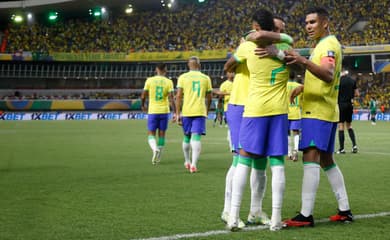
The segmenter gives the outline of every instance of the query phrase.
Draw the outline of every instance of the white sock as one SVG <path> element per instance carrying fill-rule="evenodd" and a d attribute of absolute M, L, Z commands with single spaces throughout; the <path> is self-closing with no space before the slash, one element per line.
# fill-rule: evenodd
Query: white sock
<path fill-rule="evenodd" d="M 292 145 L 293 139 L 291 138 L 294 138 L 290 135 L 289 137 L 288 135 L 288 156 L 291 156 L 292 154 Z"/>
<path fill-rule="evenodd" d="M 306 217 L 311 216 L 313 212 L 316 194 L 318 187 L 320 179 L 320 166 L 319 164 L 315 164 L 309 163 L 311 164 L 304 164 L 304 170 L 302 188 L 302 201 L 301 214 L 305 216 Z"/>
<path fill-rule="evenodd" d="M 227 139 L 229 146 L 230 151 L 232 151 L 232 147 L 231 140 L 230 130 L 228 128 L 227 135 Z"/>
<path fill-rule="evenodd" d="M 250 169 L 251 168 L 247 166 L 239 163 L 236 168 L 235 172 L 233 177 L 232 188 L 231 210 L 229 215 L 231 219 L 239 219 L 239 215 L 242 198 L 246 183 L 248 174 Z"/>
<path fill-rule="evenodd" d="M 148 141 L 149 145 L 152 150 L 152 151 L 156 151 L 157 150 L 157 146 L 156 139 L 154 136 L 149 135 L 148 137 Z"/>
<path fill-rule="evenodd" d="M 297 135 L 294 135 L 294 150 L 298 151 L 299 143 L 299 134 L 295 134 Z"/>
<path fill-rule="evenodd" d="M 271 222 L 274 224 L 281 222 L 281 212 L 285 187 L 285 173 L 284 166 L 282 165 L 271 166 L 272 176 L 272 213 Z"/>
<path fill-rule="evenodd" d="M 197 163 L 200 155 L 201 149 L 201 143 L 200 141 L 191 139 L 190 143 L 192 151 L 192 161 L 191 165 L 195 167 L 197 167 Z"/>
<path fill-rule="evenodd" d="M 338 202 L 338 207 L 340 211 L 343 211 L 350 210 L 349 201 L 348 202 L 348 197 L 345 185 L 343 175 L 338 166 L 336 164 L 336 167 L 334 167 L 325 171 L 328 177 L 329 182 L 335 195 L 336 199 Z"/>
<path fill-rule="evenodd" d="M 262 212 L 262 201 L 264 197 L 266 186 L 267 179 L 265 170 L 259 170 L 252 168 L 250 178 L 251 193 L 250 214 L 257 216 L 259 216 Z"/>
<path fill-rule="evenodd" d="M 187 143 L 183 141 L 182 144 L 183 154 L 184 152 L 185 163 L 190 163 L 190 151 L 191 147 L 190 143 Z"/>
<path fill-rule="evenodd" d="M 223 212 L 227 212 L 229 213 L 231 208 L 231 204 L 232 188 L 232 184 L 233 178 L 235 171 L 236 167 L 232 165 L 231 165 L 226 175 L 225 186 L 225 194 L 224 207 Z"/>

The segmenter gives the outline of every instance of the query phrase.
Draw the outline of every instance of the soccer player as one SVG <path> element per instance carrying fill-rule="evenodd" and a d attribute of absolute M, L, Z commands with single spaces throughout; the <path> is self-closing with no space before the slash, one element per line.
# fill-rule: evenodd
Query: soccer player
<path fill-rule="evenodd" d="M 376 125 L 376 121 L 377 107 L 377 103 L 375 97 L 371 97 L 369 105 L 370 110 L 371 122 L 372 125 Z"/>
<path fill-rule="evenodd" d="M 144 112 L 148 111 L 148 143 L 153 152 L 152 163 L 155 164 L 160 163 L 162 150 L 165 144 L 165 135 L 168 125 L 168 116 L 171 108 L 174 113 L 175 109 L 173 94 L 173 82 L 166 77 L 167 68 L 165 63 L 159 63 L 156 67 L 156 76 L 148 78 L 145 83 L 144 89 L 141 95 L 141 107 Z M 147 97 L 149 100 L 149 105 L 147 111 L 146 102 Z M 156 130 L 158 130 L 158 141 L 156 141 Z"/>
<path fill-rule="evenodd" d="M 349 136 L 352 142 L 353 147 L 352 149 L 352 153 L 358 153 L 358 148 L 356 144 L 355 134 L 352 125 L 353 105 L 353 101 L 354 97 L 359 97 L 359 90 L 357 89 L 355 80 L 348 76 L 348 70 L 344 69 L 341 74 L 339 92 L 338 99 L 338 103 L 340 114 L 338 127 L 339 129 L 338 134 L 340 147 L 336 154 L 345 154 L 344 143 L 345 138 L 344 131 L 345 127 L 347 128 Z"/>
<path fill-rule="evenodd" d="M 250 74 L 245 60 L 238 63 L 236 56 L 232 56 L 225 65 L 225 71 L 235 71 L 235 75 L 233 83 L 228 106 L 228 110 L 226 115 L 230 132 L 231 149 L 233 154 L 233 161 L 226 175 L 224 208 L 220 218 L 226 223 L 228 222 L 231 206 L 232 182 L 235 170 L 238 163 L 239 143 L 239 137 L 240 127 L 244 110 L 245 103 L 248 96 Z M 266 224 L 269 225 L 270 221 L 267 215 L 262 209 L 262 202 L 266 187 L 266 174 L 265 169 L 256 169 L 253 165 L 250 178 L 251 194 L 251 200 L 250 211 L 248 215 L 247 222 L 248 225 Z M 252 25 L 253 30 L 245 34 L 241 40 L 241 44 L 238 49 L 245 49 L 245 38 L 254 31 L 261 31 L 259 24 L 253 20 Z M 280 19 L 274 19 L 275 27 L 275 32 L 282 32 L 284 29 L 284 22 Z M 262 41 L 263 40 L 277 36 L 275 40 L 280 40 L 280 34 L 269 35 L 263 31 Z M 260 55 L 269 56 L 270 54 L 266 49 L 260 49 Z M 242 229 L 245 225 L 240 219 L 238 222 L 238 229 Z"/>
<path fill-rule="evenodd" d="M 249 71 L 245 61 L 235 66 L 228 70 L 229 65 L 228 62 L 225 66 L 225 71 L 230 72 L 234 72 L 234 77 L 227 107 L 226 117 L 230 133 L 230 147 L 233 154 L 233 160 L 231 165 L 226 175 L 225 184 L 225 191 L 224 208 L 221 215 L 222 222 L 228 223 L 231 206 L 232 182 L 235 170 L 238 163 L 239 141 L 238 141 L 240 125 L 241 124 L 242 116 L 247 95 L 249 88 Z M 245 227 L 245 223 L 240 220 L 239 219 L 238 228 L 241 228 Z M 262 182 L 265 182 L 264 177 L 266 180 L 265 172 L 263 172 L 263 177 Z M 261 206 L 262 206 L 261 202 L 262 198 L 261 197 L 260 204 L 260 208 L 259 212 L 262 213 Z M 241 38 L 241 43 L 245 42 L 245 38 Z M 252 177 L 251 179 L 251 190 L 252 188 Z M 265 184 L 261 186 L 265 189 Z M 265 191 L 260 191 L 263 193 Z"/>
<path fill-rule="evenodd" d="M 341 69 L 342 53 L 340 44 L 334 35 L 330 35 L 329 26 L 329 15 L 326 9 L 318 7 L 314 7 L 307 10 L 305 21 L 307 33 L 317 44 L 308 60 L 306 58 L 293 51 L 288 52 L 285 58 L 288 64 L 300 64 L 306 68 L 304 85 L 293 90 L 289 100 L 291 101 L 303 91 L 302 110 L 302 138 L 299 147 L 303 152 L 303 162 L 304 170 L 302 188 L 302 204 L 300 213 L 293 218 L 285 221 L 285 224 L 290 227 L 299 226 L 314 226 L 313 212 L 316 193 L 318 188 L 320 176 L 320 168 L 322 167 L 328 177 L 330 184 L 338 202 L 338 213 L 330 218 L 331 221 L 353 221 L 353 217 L 351 213 L 343 176 L 333 157 L 335 137 L 339 115 L 339 111 L 337 103 L 339 81 Z"/>
<path fill-rule="evenodd" d="M 232 90 L 233 82 L 235 74 L 234 72 L 227 72 L 227 80 L 226 80 L 220 85 L 220 89 L 219 90 L 224 94 L 219 94 L 220 98 L 223 98 L 223 109 L 225 114 L 224 115 L 224 120 L 225 124 L 227 124 L 226 115 L 228 105 L 230 97 L 230 94 Z"/>
<path fill-rule="evenodd" d="M 287 138 L 286 134 L 287 130 L 287 94 L 286 87 L 288 79 L 288 71 L 284 63 L 277 59 L 271 58 L 259 58 L 255 53 L 256 47 L 265 47 L 273 43 L 272 41 L 254 42 L 247 41 L 241 44 L 237 50 L 234 56 L 237 62 L 246 62 L 250 75 L 248 95 L 245 101 L 245 105 L 239 133 L 239 140 L 240 148 L 238 163 L 236 167 L 232 182 L 232 189 L 231 210 L 229 215 L 228 228 L 233 231 L 238 230 L 239 216 L 240 206 L 248 172 L 252 167 L 251 182 L 251 190 L 258 195 L 258 201 L 254 201 L 251 196 L 251 214 L 257 215 L 261 214 L 261 202 L 264 193 L 255 189 L 262 185 L 265 181 L 265 171 L 267 163 L 267 158 L 270 157 L 272 174 L 272 214 L 270 226 L 270 230 L 274 231 L 281 229 L 282 225 L 281 220 L 281 209 L 284 190 L 285 179 L 284 174 L 284 156 L 287 152 Z M 272 13 L 265 10 L 258 10 L 253 17 L 253 21 L 257 23 L 260 30 L 250 34 L 249 39 L 258 39 L 268 31 L 274 30 L 274 22 Z M 271 36 L 277 36 L 277 40 L 281 40 L 283 35 L 278 33 L 267 32 Z M 252 209 L 252 204 L 257 206 Z M 228 109 L 228 115 L 230 115 L 230 109 Z M 252 183 L 259 186 L 252 186 Z M 252 177 L 256 178 L 252 182 Z"/>
<path fill-rule="evenodd" d="M 223 120 L 224 116 L 224 111 L 223 100 L 222 98 L 218 98 L 218 100 L 216 104 L 215 116 L 213 124 L 213 127 L 215 127 L 217 120 L 219 123 L 220 127 L 222 127 Z"/>
<path fill-rule="evenodd" d="M 301 101 L 300 96 L 296 96 L 293 103 L 288 102 L 289 106 L 288 111 L 289 129 L 288 136 L 289 134 L 288 141 L 288 157 L 290 160 L 297 161 L 298 159 L 298 155 L 299 137 L 301 126 L 301 107 L 300 105 Z M 288 96 L 290 96 L 292 90 L 301 85 L 300 83 L 296 82 L 295 77 L 295 72 L 291 71 L 289 76 L 289 80 L 287 84 Z"/>
<path fill-rule="evenodd" d="M 212 98 L 211 94 L 212 90 L 211 80 L 210 77 L 200 72 L 200 61 L 198 57 L 192 55 L 188 62 L 189 72 L 183 74 L 179 76 L 177 85 L 176 104 L 176 117 L 175 117 L 179 124 L 182 124 L 184 135 L 182 146 L 185 160 L 184 166 L 192 173 L 198 172 L 197 164 L 201 150 L 201 135 L 206 135 L 206 119 L 210 106 Z M 190 160 L 190 150 L 192 150 L 192 156 Z M 182 115 L 180 118 L 180 109 L 182 111 Z"/>

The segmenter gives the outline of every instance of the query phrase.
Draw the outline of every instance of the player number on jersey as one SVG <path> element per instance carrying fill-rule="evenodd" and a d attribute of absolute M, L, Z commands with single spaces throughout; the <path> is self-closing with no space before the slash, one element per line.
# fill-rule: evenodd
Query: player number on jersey
<path fill-rule="evenodd" d="M 155 92 L 156 92 L 155 96 L 155 100 L 158 101 L 164 100 L 163 99 L 163 87 L 161 86 L 156 86 Z"/>
<path fill-rule="evenodd" d="M 274 85 L 276 80 L 276 74 L 281 72 L 285 70 L 286 69 L 286 65 L 284 63 L 282 66 L 273 70 L 272 70 L 271 74 L 271 78 L 270 83 L 272 85 Z"/>
<path fill-rule="evenodd" d="M 192 84 L 192 90 L 197 93 L 197 96 L 200 97 L 200 81 L 193 81 Z"/>

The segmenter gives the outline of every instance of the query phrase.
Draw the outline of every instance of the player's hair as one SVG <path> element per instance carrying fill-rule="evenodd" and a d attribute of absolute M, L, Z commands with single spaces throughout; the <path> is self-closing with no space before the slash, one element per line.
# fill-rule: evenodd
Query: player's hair
<path fill-rule="evenodd" d="M 292 79 L 290 80 L 295 79 L 295 74 L 296 76 L 295 72 L 290 70 L 289 75 L 289 79 Z"/>
<path fill-rule="evenodd" d="M 199 65 L 200 64 L 200 60 L 199 57 L 195 56 L 191 56 L 189 59 L 190 62 L 193 62 Z"/>
<path fill-rule="evenodd" d="M 278 15 L 274 15 L 274 19 L 278 19 L 282 21 L 284 24 L 286 22 L 284 18 Z"/>
<path fill-rule="evenodd" d="M 158 63 L 156 66 L 156 68 L 160 70 L 161 71 L 166 71 L 166 67 L 167 67 L 165 63 Z"/>
<path fill-rule="evenodd" d="M 274 18 L 273 14 L 269 11 L 265 9 L 260 9 L 255 12 L 252 18 L 252 20 L 258 24 L 261 28 L 263 30 L 269 31 L 273 31 L 274 29 Z"/>
<path fill-rule="evenodd" d="M 306 15 L 316 13 L 319 17 L 327 19 L 329 19 L 329 13 L 324 7 L 312 6 L 314 7 L 309 7 L 306 11 Z"/>

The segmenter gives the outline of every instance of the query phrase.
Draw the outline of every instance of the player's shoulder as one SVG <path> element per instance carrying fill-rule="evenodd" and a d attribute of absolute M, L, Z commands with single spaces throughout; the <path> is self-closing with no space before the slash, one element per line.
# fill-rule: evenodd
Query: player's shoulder
<path fill-rule="evenodd" d="M 341 45 L 337 38 L 333 35 L 330 35 L 322 39 L 318 45 L 320 47 L 328 48 L 331 47 L 341 51 Z"/>
<path fill-rule="evenodd" d="M 256 43 L 255 43 L 251 41 L 246 41 L 242 43 L 241 43 L 238 48 L 240 49 L 244 49 L 253 48 L 257 46 Z"/>

